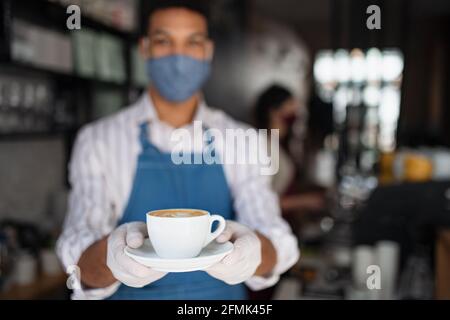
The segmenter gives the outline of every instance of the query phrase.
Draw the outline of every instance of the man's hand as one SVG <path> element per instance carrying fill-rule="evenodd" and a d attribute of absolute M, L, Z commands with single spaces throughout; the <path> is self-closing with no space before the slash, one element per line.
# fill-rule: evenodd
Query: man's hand
<path fill-rule="evenodd" d="M 245 226 L 233 221 L 227 221 L 226 229 L 223 232 L 217 239 L 218 242 L 223 243 L 234 239 L 234 250 L 221 261 L 205 270 L 208 274 L 217 279 L 221 280 L 230 285 L 241 283 L 247 280 L 253 276 L 260 265 L 262 261 L 262 255 L 261 242 L 257 234 Z"/>
<path fill-rule="evenodd" d="M 121 226 L 111 233 L 107 242 L 107 265 L 116 279 L 128 286 L 138 288 L 143 287 L 164 277 L 166 273 L 156 271 L 149 268 L 138 263 L 126 255 L 124 252 L 125 247 L 138 248 L 143 244 L 147 231 L 145 222 L 132 222 Z"/>

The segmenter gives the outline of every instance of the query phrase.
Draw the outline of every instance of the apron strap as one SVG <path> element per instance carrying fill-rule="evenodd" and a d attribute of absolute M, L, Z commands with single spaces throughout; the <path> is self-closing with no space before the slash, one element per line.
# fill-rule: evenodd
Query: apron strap
<path fill-rule="evenodd" d="M 153 144 L 150 141 L 150 137 L 149 124 L 148 122 L 144 122 L 140 124 L 140 129 L 139 138 L 142 149 L 142 151 L 149 151 L 154 152 L 160 155 L 162 155 L 161 151 Z"/>
<path fill-rule="evenodd" d="M 148 122 L 144 122 L 138 127 L 140 127 L 140 131 L 139 136 L 140 143 L 143 148 L 143 149 L 147 149 L 151 144 L 149 140 Z"/>

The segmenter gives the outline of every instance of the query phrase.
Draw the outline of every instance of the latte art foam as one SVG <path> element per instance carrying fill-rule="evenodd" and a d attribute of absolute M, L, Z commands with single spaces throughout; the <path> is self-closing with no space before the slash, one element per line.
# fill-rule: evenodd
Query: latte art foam
<path fill-rule="evenodd" d="M 189 213 L 185 213 L 181 212 L 179 213 L 169 213 L 169 214 L 165 216 L 168 217 L 175 217 L 173 218 L 182 217 L 189 217 L 193 215 Z"/>
<path fill-rule="evenodd" d="M 149 215 L 151 215 L 157 217 L 178 218 L 183 218 L 196 217 L 200 216 L 205 215 L 205 213 L 200 211 L 190 210 L 162 210 L 160 211 L 154 212 Z"/>

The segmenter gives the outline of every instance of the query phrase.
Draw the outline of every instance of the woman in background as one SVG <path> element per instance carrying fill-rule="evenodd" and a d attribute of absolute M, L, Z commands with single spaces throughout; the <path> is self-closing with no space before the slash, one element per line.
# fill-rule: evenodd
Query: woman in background
<path fill-rule="evenodd" d="M 312 191 L 306 192 L 300 192 L 300 181 L 304 182 L 299 173 L 294 156 L 291 147 L 294 136 L 294 124 L 306 123 L 305 119 L 300 118 L 307 113 L 300 108 L 300 104 L 290 91 L 283 87 L 278 85 L 272 85 L 262 92 L 257 101 L 254 110 L 255 126 L 259 129 L 267 129 L 269 136 L 272 129 L 278 129 L 280 138 L 279 157 L 272 155 L 272 161 L 279 161 L 278 165 L 279 169 L 272 179 L 272 187 L 279 197 L 283 216 L 292 226 L 294 233 L 296 233 L 298 223 L 306 213 L 315 212 L 321 212 L 324 208 L 324 199 L 323 192 Z M 265 300 L 272 299 L 276 286 L 257 292 L 249 291 L 249 297 L 253 300 Z M 268 140 L 268 148 L 270 149 L 270 135 Z M 302 146 L 296 145 L 297 149 Z M 303 143 L 300 139 L 299 143 Z"/>
<path fill-rule="evenodd" d="M 322 210 L 324 206 L 324 198 L 322 192 L 315 192 L 299 193 L 299 171 L 296 167 L 293 155 L 290 151 L 290 143 L 293 137 L 294 125 L 297 121 L 304 120 L 299 118 L 299 115 L 306 114 L 300 108 L 298 102 L 291 92 L 282 86 L 276 85 L 272 85 L 262 92 L 257 100 L 255 108 L 255 113 L 256 127 L 260 129 L 268 129 L 270 135 L 270 129 L 278 129 L 280 138 L 279 163 L 279 172 L 273 176 L 272 184 L 273 188 L 278 194 L 280 198 L 280 205 L 285 216 L 292 213 L 300 214 L 305 212 L 318 211 Z M 272 161 L 278 161 L 275 156 Z"/>

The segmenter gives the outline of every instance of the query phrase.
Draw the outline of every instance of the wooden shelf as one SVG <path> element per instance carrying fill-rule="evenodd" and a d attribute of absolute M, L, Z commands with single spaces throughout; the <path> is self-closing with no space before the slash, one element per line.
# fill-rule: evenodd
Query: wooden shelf
<path fill-rule="evenodd" d="M 74 73 L 67 73 L 59 71 L 47 69 L 45 68 L 29 64 L 15 61 L 11 61 L 7 63 L 5 62 L 1 64 L 1 68 L 5 70 L 11 70 L 23 72 L 25 74 L 40 74 L 47 77 L 70 81 L 72 83 L 83 82 L 92 84 L 96 85 L 109 86 L 119 88 L 129 88 L 128 84 L 125 82 L 121 83 L 112 81 L 98 79 L 98 78 L 89 77 L 85 77 L 78 75 Z M 133 88 L 133 86 L 130 87 Z"/>
<path fill-rule="evenodd" d="M 0 29 L 6 34 L 10 36 L 12 31 L 12 27 L 11 23 L 13 19 L 17 18 L 45 28 L 66 34 L 70 32 L 66 26 L 67 15 L 66 10 L 61 4 L 50 2 L 46 0 L 35 0 L 31 1 L 25 0 L 5 0 L 5 3 L 9 3 L 5 22 L 5 26 Z M 40 74 L 67 84 L 65 85 L 107 87 L 121 90 L 126 97 L 129 90 L 138 89 L 139 86 L 133 84 L 131 80 L 130 69 L 130 53 L 127 49 L 124 56 L 126 63 L 127 77 L 121 82 L 100 79 L 94 76 L 92 77 L 87 77 L 79 75 L 74 72 L 66 72 L 49 69 L 31 64 L 14 61 L 10 52 L 4 53 L 0 62 L 2 68 L 11 68 L 24 73 L 29 73 Z M 138 42 L 139 36 L 138 32 L 121 30 L 113 26 L 108 25 L 82 14 L 82 26 L 100 32 L 104 32 L 117 37 L 128 47 Z M 5 48 L 11 49 L 10 37 L 7 39 L 3 39 Z M 36 16 L 34 12 L 41 12 Z"/>
<path fill-rule="evenodd" d="M 0 133 L 0 142 L 5 141 L 9 141 L 7 142 L 18 140 L 18 141 L 31 140 L 37 140 L 54 138 L 58 138 L 65 137 L 66 134 L 70 133 L 75 132 L 74 128 L 69 130 L 63 131 L 36 132 L 28 132 L 6 133 Z"/>
<path fill-rule="evenodd" d="M 68 16 L 66 9 L 63 5 L 45 0 L 35 0 L 31 1 L 25 0 L 15 0 L 12 2 L 13 6 L 13 10 L 17 13 L 19 17 L 23 15 L 25 19 L 29 19 L 29 9 L 32 8 L 37 11 L 32 12 L 40 12 L 42 17 L 46 17 L 46 21 L 42 21 L 49 27 L 54 27 L 52 28 L 66 33 L 69 31 L 66 27 L 66 23 Z M 92 17 L 86 15 L 82 13 L 82 17 L 81 19 L 83 27 L 85 27 L 108 33 L 114 35 L 123 39 L 132 41 L 139 39 L 138 32 L 122 30 L 116 27 L 104 23 Z M 22 10 L 22 8 L 26 8 L 27 12 Z"/>
<path fill-rule="evenodd" d="M 114 90 L 121 94 L 126 106 L 130 103 L 130 92 L 140 90 L 140 86 L 132 82 L 131 52 L 130 47 L 138 43 L 139 35 L 138 30 L 126 31 L 100 21 L 86 15 L 82 10 L 82 26 L 101 33 L 107 33 L 120 39 L 125 46 L 124 55 L 126 77 L 121 81 L 100 79 L 95 74 L 91 77 L 81 76 L 74 71 L 70 72 L 59 71 L 35 65 L 13 60 L 11 47 L 12 23 L 14 19 L 19 19 L 43 28 L 68 35 L 72 32 L 66 26 L 68 15 L 64 6 L 60 4 L 46 0 L 2 0 L 0 7 L 0 69 L 10 70 L 24 76 L 34 76 L 50 79 L 55 85 L 54 91 L 61 92 L 68 91 L 81 98 L 71 101 L 79 114 L 87 115 L 88 123 L 90 119 L 90 113 L 93 108 L 93 98 L 97 90 L 104 89 Z M 36 12 L 41 13 L 36 16 Z M 83 123 L 87 120 L 83 119 Z"/>
<path fill-rule="evenodd" d="M 53 276 L 41 276 L 37 281 L 32 284 L 24 286 L 14 286 L 5 292 L 0 293 L 0 300 L 36 300 L 43 299 L 57 290 L 64 289 L 66 284 L 67 276 L 65 273 L 61 273 L 61 274 Z"/>

